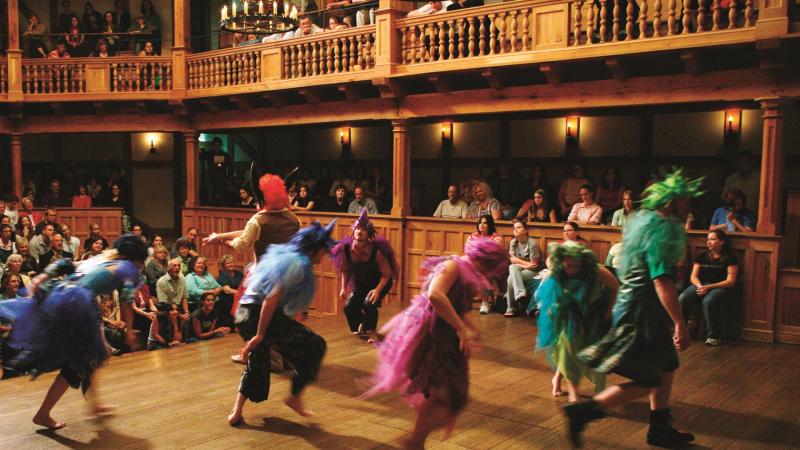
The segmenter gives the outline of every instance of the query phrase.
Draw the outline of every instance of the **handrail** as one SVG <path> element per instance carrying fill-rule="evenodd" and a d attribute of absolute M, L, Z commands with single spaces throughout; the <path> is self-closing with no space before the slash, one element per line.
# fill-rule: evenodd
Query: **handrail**
<path fill-rule="evenodd" d="M 122 92 L 169 91 L 172 85 L 172 57 L 139 57 L 123 56 L 119 57 L 98 58 L 22 59 L 22 87 L 24 95 L 65 94 L 85 94 L 101 92 Z"/>
<path fill-rule="evenodd" d="M 366 26 L 326 32 L 279 42 L 282 62 L 281 79 L 293 79 L 366 70 L 374 68 L 375 58 L 375 26 Z"/>
<path fill-rule="evenodd" d="M 0 94 L 6 94 L 8 91 L 8 70 L 7 65 L 4 61 L 0 63 Z"/>

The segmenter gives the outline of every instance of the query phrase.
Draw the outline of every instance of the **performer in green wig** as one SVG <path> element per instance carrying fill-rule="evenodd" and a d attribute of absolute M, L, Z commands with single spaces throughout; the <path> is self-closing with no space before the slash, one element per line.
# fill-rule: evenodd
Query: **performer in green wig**
<path fill-rule="evenodd" d="M 576 242 L 568 241 L 562 244 L 553 243 L 549 247 L 550 274 L 536 291 L 537 302 L 540 307 L 538 326 L 537 348 L 546 351 L 548 361 L 557 371 L 556 379 L 561 375 L 566 378 L 570 402 L 578 402 L 578 385 L 582 377 L 587 377 L 599 391 L 605 387 L 605 375 L 590 369 L 578 359 L 577 353 L 585 347 L 599 340 L 608 330 L 612 305 L 617 293 L 618 283 L 614 275 L 604 267 L 598 265 L 596 256 L 591 250 Z"/>
<path fill-rule="evenodd" d="M 568 433 L 573 445 L 580 446 L 580 433 L 590 421 L 605 417 L 607 409 L 629 403 L 648 394 L 650 401 L 650 425 L 647 436 L 647 444 L 668 447 L 684 445 L 694 440 L 692 433 L 682 433 L 671 426 L 669 401 L 674 374 L 679 365 L 676 349 L 683 351 L 689 346 L 689 336 L 682 316 L 675 286 L 676 266 L 686 253 L 686 240 L 682 220 L 688 215 L 691 198 L 701 195 L 700 180 L 689 181 L 677 168 L 663 180 L 648 187 L 644 193 L 641 211 L 635 214 L 624 230 L 622 264 L 620 272 L 621 286 L 613 312 L 612 327 L 608 334 L 579 353 L 579 358 L 588 366 L 602 373 L 614 372 L 632 381 L 611 387 L 595 395 L 592 400 L 567 405 L 564 410 L 568 420 Z"/>

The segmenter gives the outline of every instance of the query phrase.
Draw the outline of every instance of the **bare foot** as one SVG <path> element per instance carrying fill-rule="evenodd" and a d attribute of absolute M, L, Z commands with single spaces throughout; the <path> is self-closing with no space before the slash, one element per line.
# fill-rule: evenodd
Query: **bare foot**
<path fill-rule="evenodd" d="M 554 398 L 557 397 L 561 397 L 565 395 L 561 388 L 560 376 L 559 378 L 557 374 L 552 380 L 552 395 Z"/>
<path fill-rule="evenodd" d="M 243 359 L 241 354 L 235 354 L 230 357 L 230 358 L 232 362 L 240 364 L 246 364 L 246 361 Z"/>
<path fill-rule="evenodd" d="M 47 428 L 51 430 L 56 430 L 64 428 L 66 425 L 66 423 L 57 421 L 48 415 L 44 416 L 40 416 L 37 414 L 32 420 L 34 424 L 42 426 Z"/>
<path fill-rule="evenodd" d="M 378 336 L 376 331 L 375 330 L 371 330 L 370 332 L 369 330 L 369 338 L 367 339 L 367 343 L 374 343 L 378 341 Z"/>
<path fill-rule="evenodd" d="M 235 427 L 241 425 L 245 423 L 241 414 L 237 414 L 233 412 L 232 413 L 228 415 L 227 419 L 230 426 Z"/>
<path fill-rule="evenodd" d="M 305 409 L 302 401 L 300 397 L 296 396 L 288 396 L 284 401 L 284 403 L 299 414 L 304 417 L 310 417 L 314 414 L 311 410 Z"/>
<path fill-rule="evenodd" d="M 96 416 L 108 414 L 113 412 L 118 407 L 114 405 L 96 405 L 89 409 L 91 413 Z"/>

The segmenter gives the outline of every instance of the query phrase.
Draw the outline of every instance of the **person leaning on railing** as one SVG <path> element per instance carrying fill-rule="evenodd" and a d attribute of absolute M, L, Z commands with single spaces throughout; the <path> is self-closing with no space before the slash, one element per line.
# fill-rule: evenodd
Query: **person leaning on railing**
<path fill-rule="evenodd" d="M 454 2 L 451 1 L 430 1 L 425 5 L 415 10 L 409 12 L 407 15 L 408 18 L 421 17 L 446 11 L 449 6 Z"/>
<path fill-rule="evenodd" d="M 27 58 L 32 58 L 47 57 L 47 48 L 44 44 L 43 35 L 46 34 L 46 25 L 41 22 L 37 14 L 31 14 L 28 27 L 23 33 L 23 37 L 25 56 Z"/>

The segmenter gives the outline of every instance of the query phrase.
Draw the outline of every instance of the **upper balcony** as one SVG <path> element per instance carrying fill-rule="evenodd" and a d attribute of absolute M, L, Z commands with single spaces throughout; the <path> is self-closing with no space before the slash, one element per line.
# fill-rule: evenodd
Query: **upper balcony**
<path fill-rule="evenodd" d="M 519 0 L 407 19 L 397 0 L 383 0 L 372 25 L 265 43 L 191 54 L 176 32 L 175 51 L 170 56 L 154 57 L 73 58 L 68 60 L 23 59 L 18 51 L 9 51 L 7 59 L 0 61 L 0 101 L 12 103 L 18 110 L 35 108 L 40 103 L 133 101 L 196 107 L 201 111 L 270 104 L 274 106 L 332 100 L 387 97 L 486 88 L 545 85 L 725 70 L 783 70 L 789 73 L 800 42 L 788 0 L 760 3 L 754 0 L 648 0 L 640 2 L 621 0 Z M 187 26 L 176 16 L 176 29 Z"/>

